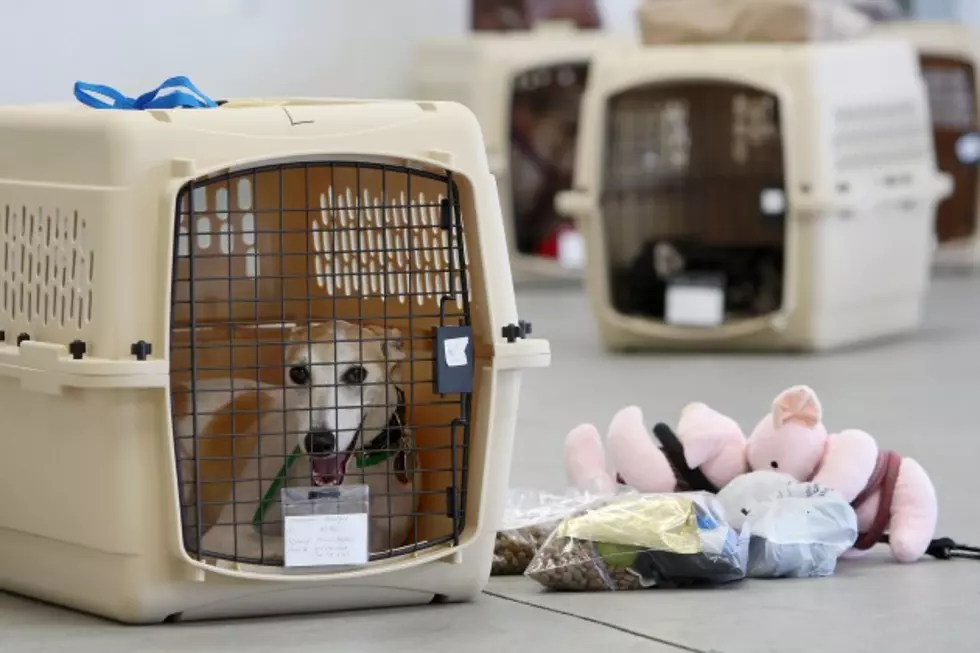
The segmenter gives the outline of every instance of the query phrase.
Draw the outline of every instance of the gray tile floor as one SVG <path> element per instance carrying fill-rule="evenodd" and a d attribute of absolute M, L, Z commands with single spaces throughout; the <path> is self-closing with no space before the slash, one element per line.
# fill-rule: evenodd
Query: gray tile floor
<path fill-rule="evenodd" d="M 3 653 L 125 651 L 149 652 L 294 651 L 328 648 L 332 651 L 482 651 L 512 648 L 593 653 L 601 647 L 626 653 L 680 651 L 836 653 L 966 651 L 980 649 L 980 561 L 926 561 L 908 567 L 891 563 L 885 555 L 873 554 L 860 561 L 843 564 L 832 579 L 749 582 L 720 590 L 577 595 L 544 593 L 523 578 L 493 580 L 486 596 L 472 604 L 325 616 L 134 628 L 121 626 L 0 593 L 0 649 Z M 553 367 L 528 374 L 524 387 L 511 484 L 562 488 L 561 443 L 567 429 L 582 421 L 594 421 L 603 429 L 614 411 L 629 402 L 643 406 L 649 420 L 674 421 L 681 406 L 693 399 L 705 400 L 751 427 L 777 391 L 792 383 L 807 382 L 820 392 L 830 425 L 863 427 L 888 446 L 920 460 L 932 474 L 941 499 L 941 532 L 980 545 L 980 473 L 980 425 L 974 411 L 980 398 L 980 278 L 948 277 L 936 280 L 929 299 L 926 326 L 914 337 L 865 349 L 818 356 L 611 356 L 601 352 L 583 295 L 572 289 L 523 290 L 520 294 L 521 316 L 534 321 L 535 333 L 552 341 Z"/>

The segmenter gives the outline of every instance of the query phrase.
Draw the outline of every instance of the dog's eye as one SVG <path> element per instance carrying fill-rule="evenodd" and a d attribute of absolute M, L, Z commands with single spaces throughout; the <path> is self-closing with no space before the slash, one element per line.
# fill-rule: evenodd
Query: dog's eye
<path fill-rule="evenodd" d="M 360 384 L 364 382 L 367 377 L 368 372 L 364 366 L 353 366 L 345 371 L 341 378 L 342 382 L 346 384 Z"/>
<path fill-rule="evenodd" d="M 305 366 L 295 366 L 289 369 L 289 377 L 292 382 L 298 385 L 305 385 L 309 382 L 310 376 L 309 369 Z"/>

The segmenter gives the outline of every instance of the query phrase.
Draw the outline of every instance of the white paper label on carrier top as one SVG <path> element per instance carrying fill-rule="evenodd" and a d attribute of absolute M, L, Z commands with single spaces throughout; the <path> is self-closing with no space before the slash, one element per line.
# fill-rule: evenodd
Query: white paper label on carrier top
<path fill-rule="evenodd" d="M 284 562 L 286 567 L 308 567 L 362 565 L 368 563 L 368 513 L 353 513 L 351 514 L 307 515 L 285 516 L 284 521 Z"/>
<path fill-rule="evenodd" d="M 958 139 L 955 146 L 957 156 L 960 162 L 966 164 L 973 164 L 980 161 L 980 134 L 974 133 L 965 134 Z"/>
<path fill-rule="evenodd" d="M 784 213 L 786 208 L 786 200 L 784 191 L 777 189 L 764 189 L 760 195 L 760 210 L 765 215 L 778 215 Z"/>
<path fill-rule="evenodd" d="M 585 251 L 584 240 L 581 234 L 576 230 L 567 230 L 560 233 L 558 237 L 557 248 L 558 261 L 562 267 L 572 269 L 580 269 L 584 266 L 585 258 Z"/>
<path fill-rule="evenodd" d="M 713 285 L 673 284 L 668 286 L 666 293 L 665 321 L 669 324 L 683 326 L 691 326 L 708 327 L 721 325 L 724 319 L 724 292 L 722 288 Z"/>
<path fill-rule="evenodd" d="M 444 349 L 445 359 L 447 367 L 459 367 L 466 366 L 468 363 L 466 351 L 470 341 L 469 337 L 458 337 L 444 340 Z"/>

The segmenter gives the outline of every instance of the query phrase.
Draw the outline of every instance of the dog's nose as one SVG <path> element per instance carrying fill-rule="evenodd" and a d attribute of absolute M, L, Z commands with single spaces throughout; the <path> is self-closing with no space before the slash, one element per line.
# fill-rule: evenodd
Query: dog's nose
<path fill-rule="evenodd" d="M 318 428 L 309 431 L 305 438 L 304 444 L 308 453 L 319 454 L 324 454 L 333 453 L 336 445 L 336 438 L 331 430 L 324 428 Z"/>

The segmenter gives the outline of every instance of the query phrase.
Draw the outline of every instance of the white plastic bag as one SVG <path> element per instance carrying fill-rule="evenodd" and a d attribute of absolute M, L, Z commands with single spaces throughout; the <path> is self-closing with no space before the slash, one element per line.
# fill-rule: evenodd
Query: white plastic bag
<path fill-rule="evenodd" d="M 723 505 L 729 523 L 740 530 L 740 541 L 748 576 L 758 578 L 803 577 L 828 576 L 834 572 L 838 558 L 855 543 L 858 535 L 857 517 L 853 509 L 837 492 L 813 483 L 800 483 L 786 475 L 774 472 L 758 471 L 738 477 L 719 492 L 719 501 Z"/>

